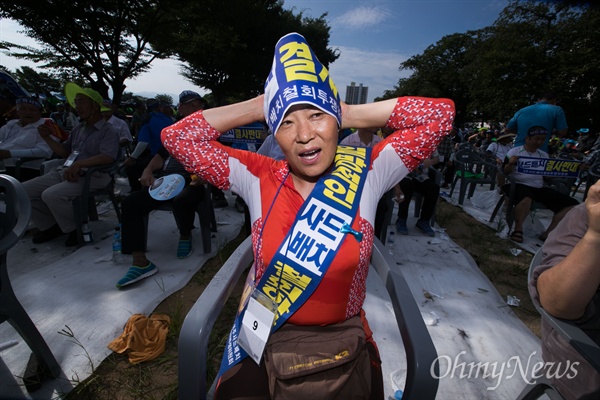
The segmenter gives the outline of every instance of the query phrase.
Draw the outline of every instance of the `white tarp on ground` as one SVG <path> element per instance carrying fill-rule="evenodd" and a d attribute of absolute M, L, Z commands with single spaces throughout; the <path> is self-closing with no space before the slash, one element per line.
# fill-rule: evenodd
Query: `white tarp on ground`
<path fill-rule="evenodd" d="M 116 290 L 114 284 L 126 271 L 127 265 L 114 265 L 109 260 L 111 252 L 110 224 L 95 223 L 103 240 L 93 246 L 88 246 L 69 254 L 62 245 L 63 237 L 33 251 L 29 236 L 9 253 L 9 270 L 15 291 L 55 354 L 63 370 L 63 378 L 48 382 L 30 398 L 50 399 L 71 390 L 71 379 L 83 380 L 91 373 L 90 363 L 83 349 L 67 337 L 57 334 L 68 324 L 96 367 L 110 352 L 105 346 L 121 333 L 125 322 L 133 313 L 148 313 L 167 296 L 182 287 L 208 258 L 202 254 L 198 231 L 195 252 L 190 259 L 177 260 L 174 255 L 177 239 L 175 224 L 169 212 L 155 212 L 150 221 L 149 256 L 161 269 L 158 274 L 126 290 Z M 516 357 L 527 373 L 540 358 L 539 340 L 521 323 L 466 252 L 439 230 L 434 238 L 423 236 L 414 227 L 414 218 L 409 218 L 410 236 L 388 235 L 393 240 L 386 245 L 406 279 L 426 321 L 438 320 L 428 328 L 440 357 L 441 378 L 438 399 L 514 399 L 525 385 L 514 359 L 507 368 L 510 358 Z M 370 274 L 365 309 L 382 356 L 386 399 L 398 388 L 402 389 L 406 371 L 404 352 L 385 290 L 375 274 Z M 0 324 L 0 343 L 16 339 L 20 344 L 0 352 L 0 398 L 21 398 L 26 395 L 19 385 L 20 379 L 13 376 L 23 372 L 30 351 L 8 324 Z M 219 232 L 213 242 L 213 255 L 223 243 L 231 239 L 238 233 L 244 218 L 231 207 L 217 212 Z M 479 197 L 492 196 L 478 192 L 472 200 L 465 200 L 464 209 L 479 220 L 488 220 L 492 207 L 486 206 L 480 211 L 473 205 Z M 482 369 L 476 377 L 474 371 L 467 376 L 469 362 L 482 363 L 482 368 L 505 367 L 504 371 L 484 378 Z M 536 238 L 526 232 L 526 244 Z M 464 364 L 463 378 L 458 377 Z"/>
<path fill-rule="evenodd" d="M 171 212 L 159 211 L 152 213 L 149 220 L 148 256 L 159 268 L 159 273 L 126 289 L 118 290 L 114 285 L 128 270 L 132 257 L 124 256 L 124 261 L 119 265 L 112 263 L 112 230 L 116 223 L 115 215 L 101 216 L 102 221 L 91 223 L 97 242 L 74 251 L 66 249 L 63 244 L 64 236 L 42 245 L 32 245 L 30 236 L 23 238 L 8 254 L 9 273 L 14 291 L 54 354 L 63 371 L 61 378 L 47 381 L 41 389 L 30 395 L 21 387 L 22 381 L 19 377 L 25 369 L 30 353 L 28 346 L 7 322 L 0 325 L 0 343 L 16 340 L 18 344 L 0 352 L 0 399 L 34 398 L 39 399 L 58 398 L 72 389 L 72 382 L 82 382 L 111 352 L 106 345 L 120 335 L 129 317 L 137 313 L 150 314 L 162 300 L 183 287 L 208 259 L 216 254 L 228 242 L 237 236 L 243 224 L 243 215 L 232 207 L 216 210 L 218 229 L 212 241 L 212 253 L 204 255 L 199 229 L 193 230 L 194 251 L 189 258 L 181 260 L 175 257 L 179 235 Z M 58 334 L 67 327 L 73 332 L 74 338 Z"/>

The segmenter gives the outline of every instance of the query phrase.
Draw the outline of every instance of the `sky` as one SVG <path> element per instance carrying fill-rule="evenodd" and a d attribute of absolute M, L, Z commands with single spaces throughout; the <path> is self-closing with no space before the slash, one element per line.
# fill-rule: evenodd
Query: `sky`
<path fill-rule="evenodd" d="M 502 10 L 509 4 L 507 0 L 284 0 L 284 8 L 293 8 L 307 16 L 316 18 L 325 13 L 330 27 L 330 48 L 339 49 L 341 56 L 329 66 L 331 76 L 344 100 L 347 86 L 353 82 L 369 87 L 367 102 L 394 88 L 400 78 L 410 76 L 410 71 L 399 71 L 400 63 L 415 55 L 420 54 L 429 46 L 434 44 L 446 35 L 480 29 L 492 25 Z M 194 86 L 180 75 L 180 63 L 175 60 L 155 60 L 150 71 L 126 82 L 128 92 L 145 97 L 153 97 L 157 94 L 170 94 L 177 104 L 180 91 L 195 90 L 202 94 L 206 93 L 205 89 Z M 17 32 L 22 29 L 15 21 L 2 19 L 0 23 L 0 40 L 34 46 L 36 42 Z M 0 64 L 12 70 L 25 65 L 35 68 L 35 64 L 21 61 L 0 53 Z"/>

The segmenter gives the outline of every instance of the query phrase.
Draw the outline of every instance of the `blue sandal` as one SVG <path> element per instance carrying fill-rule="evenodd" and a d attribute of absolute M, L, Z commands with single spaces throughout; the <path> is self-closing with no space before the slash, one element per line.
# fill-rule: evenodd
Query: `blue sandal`
<path fill-rule="evenodd" d="M 177 251 L 177 258 L 182 259 L 189 257 L 192 253 L 193 249 L 192 244 L 192 239 L 190 236 L 190 239 L 186 240 L 179 240 Z"/>

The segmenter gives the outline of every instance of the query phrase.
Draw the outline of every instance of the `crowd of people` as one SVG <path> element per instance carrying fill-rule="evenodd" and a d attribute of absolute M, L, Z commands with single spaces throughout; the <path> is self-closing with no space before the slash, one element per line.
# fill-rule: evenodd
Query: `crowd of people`
<path fill-rule="evenodd" d="M 362 393 L 363 398 L 383 398 L 381 367 L 377 348 L 362 308 L 373 238 L 380 233 L 387 204 L 382 199 L 391 192 L 399 206 L 395 226 L 398 233 L 408 235 L 408 207 L 415 191 L 424 197 L 415 228 L 427 236 L 436 236 L 430 224 L 441 188 L 447 188 L 454 178 L 456 150 L 466 147 L 497 164 L 499 185 L 506 194 L 512 180 L 516 182 L 515 225 L 509 239 L 523 243 L 523 223 L 534 201 L 543 202 L 555 215 L 543 236 L 545 253 L 557 255 L 540 269 L 537 287 L 541 304 L 561 317 L 580 321 L 597 297 L 598 278 L 584 282 L 590 293 L 573 311 L 557 299 L 548 300 L 557 289 L 567 297 L 585 284 L 580 280 L 564 286 L 563 276 L 585 275 L 584 269 L 598 267 L 594 250 L 592 261 L 582 267 L 585 251 L 597 241 L 598 184 L 592 188 L 584 206 L 567 193 L 545 186 L 543 176 L 527 174 L 517 168 L 520 157 L 545 159 L 554 157 L 582 160 L 588 166 L 596 162 L 600 141 L 594 131 L 582 127 L 570 136 L 565 116 L 552 94 L 546 94 L 535 104 L 517 111 L 503 126 L 469 129 L 453 126 L 454 104 L 450 99 L 406 97 L 353 106 L 341 102 L 332 79 L 300 34 L 288 34 L 279 40 L 264 94 L 250 100 L 213 108 L 196 92 L 189 90 L 180 93 L 177 117 L 170 105 L 153 98 L 141 103 L 129 119 L 120 118 L 119 107 L 93 90 L 69 82 L 65 87 L 67 102 L 43 119 L 41 104 L 34 98 L 16 99 L 16 117 L 0 128 L 0 157 L 5 163 L 7 173 L 15 173 L 15 160 L 27 157 L 43 160 L 55 157 L 65 160 L 57 169 L 39 176 L 20 175 L 32 204 L 33 243 L 44 243 L 66 234 L 66 247 L 81 244 L 73 213 L 73 199 L 80 195 L 86 168 L 113 165 L 126 173 L 131 192 L 121 201 L 123 254 L 132 254 L 132 264 L 115 286 L 122 289 L 158 272 L 158 267 L 146 257 L 144 218 L 161 203 L 147 191 L 161 177 L 175 173 L 184 176 L 183 190 L 171 200 L 179 234 L 174 257 L 188 258 L 193 250 L 194 214 L 205 190 L 211 190 L 215 207 L 228 207 L 223 190 L 235 192 L 248 216 L 255 261 L 249 282 L 252 293 L 233 327 L 263 343 L 258 360 L 245 343 L 232 343 L 221 367 L 215 398 L 306 395 L 301 386 L 273 379 L 279 369 L 293 361 L 283 357 L 278 365 L 258 362 L 264 352 L 271 354 L 288 339 L 314 333 L 310 346 L 324 346 L 318 337 L 329 337 L 331 325 L 360 335 L 359 362 L 341 388 L 313 382 L 325 391 L 335 387 L 337 395 Z M 225 131 L 259 121 L 266 121 L 265 142 L 257 152 L 240 149 L 217 140 Z M 268 302 L 273 310 L 265 323 L 275 327 L 260 337 L 240 323 L 244 312 L 251 312 L 258 302 Z M 91 189 L 105 187 L 112 178 L 109 172 L 95 172 L 90 181 Z M 567 247 L 563 246 L 556 225 L 576 232 Z M 287 57 L 311 68 L 292 75 Z M 566 214 L 589 221 L 585 227 L 565 218 Z M 295 349 L 301 360 L 304 355 L 301 347 Z"/>

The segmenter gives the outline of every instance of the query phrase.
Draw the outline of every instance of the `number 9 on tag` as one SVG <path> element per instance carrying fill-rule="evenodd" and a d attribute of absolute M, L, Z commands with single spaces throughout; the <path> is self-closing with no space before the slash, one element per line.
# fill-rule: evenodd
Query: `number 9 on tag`
<path fill-rule="evenodd" d="M 266 343 L 270 335 L 273 324 L 275 313 L 260 302 L 253 295 L 250 298 L 242 320 L 242 324 L 238 340 L 238 345 L 242 347 L 257 364 L 260 364 Z"/>

